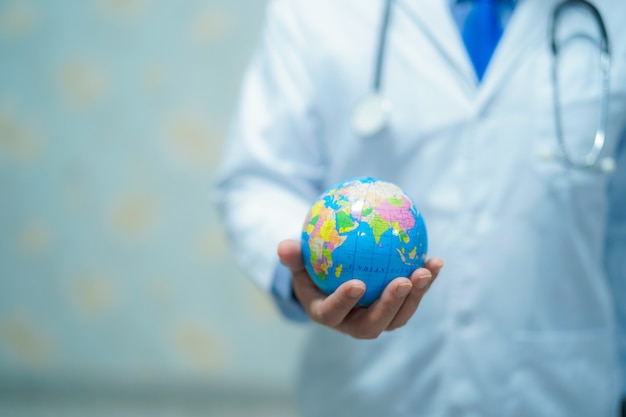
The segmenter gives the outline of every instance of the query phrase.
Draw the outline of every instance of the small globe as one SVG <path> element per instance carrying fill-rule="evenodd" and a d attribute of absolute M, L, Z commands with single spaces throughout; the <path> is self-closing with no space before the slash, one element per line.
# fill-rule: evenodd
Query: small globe
<path fill-rule="evenodd" d="M 301 238 L 303 259 L 307 271 L 318 287 L 326 294 L 331 294 L 343 283 L 352 279 L 359 279 L 365 283 L 366 291 L 358 305 L 367 306 L 376 300 L 390 281 L 398 277 L 408 277 L 416 269 L 424 265 L 427 252 L 427 235 L 423 218 L 413 202 L 399 187 L 389 182 L 369 177 L 346 180 L 324 192 L 312 206 L 304 222 Z"/>

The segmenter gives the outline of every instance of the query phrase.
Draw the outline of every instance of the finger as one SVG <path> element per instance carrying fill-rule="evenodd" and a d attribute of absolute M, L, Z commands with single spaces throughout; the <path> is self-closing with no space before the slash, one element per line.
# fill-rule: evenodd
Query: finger
<path fill-rule="evenodd" d="M 305 310 L 314 321 L 332 327 L 336 327 L 354 307 L 365 291 L 365 284 L 358 280 L 351 280 L 341 285 L 334 293 L 327 297 L 317 286 L 310 277 L 305 268 L 301 256 L 301 248 L 299 242 L 292 240 L 286 240 L 279 243 L 278 254 L 281 262 L 291 270 L 293 275 L 292 288 L 297 298 Z"/>
<path fill-rule="evenodd" d="M 369 308 L 356 311 L 345 320 L 339 329 L 359 339 L 373 339 L 379 336 L 387 327 L 392 321 L 403 304 L 406 298 L 411 291 L 413 285 L 409 279 L 405 278 L 396 278 L 389 283 L 378 300 L 373 303 Z"/>
<path fill-rule="evenodd" d="M 423 296 L 429 287 L 429 285 L 432 281 L 432 274 L 427 268 L 420 268 L 412 273 L 410 279 L 413 285 L 412 289 L 394 318 L 387 327 L 386 330 L 392 330 L 404 326 L 416 311 Z"/>
<path fill-rule="evenodd" d="M 366 288 L 364 283 L 359 280 L 351 280 L 344 283 L 331 294 L 327 297 L 314 299 L 311 304 L 309 314 L 312 319 L 319 323 L 330 327 L 337 328 L 342 324 L 347 316 L 354 308 L 359 300 L 365 292 Z"/>
<path fill-rule="evenodd" d="M 413 272 L 410 278 L 413 285 L 413 289 L 398 312 L 396 316 L 389 325 L 386 330 L 392 330 L 404 326 L 413 315 L 417 309 L 424 295 L 438 275 L 443 265 L 443 261 L 439 258 L 432 258 L 427 261 L 424 268 L 420 268 Z"/>
<path fill-rule="evenodd" d="M 319 301 L 324 300 L 327 296 L 320 290 L 303 268 L 301 271 L 293 273 L 292 286 L 293 291 L 296 297 L 302 306 L 312 319 L 313 304 Z"/>
<path fill-rule="evenodd" d="M 444 261 L 440 258 L 435 257 L 428 259 L 425 264 L 424 267 L 430 270 L 432 274 L 433 277 L 430 284 L 436 279 L 444 265 Z"/>
<path fill-rule="evenodd" d="M 313 318 L 312 314 L 315 304 L 325 299 L 326 295 L 317 287 L 307 272 L 302 259 L 301 247 L 298 241 L 294 240 L 283 240 L 278 244 L 277 253 L 282 264 L 289 268 L 292 273 L 292 290 L 296 298 L 310 317 Z"/>
<path fill-rule="evenodd" d="M 290 269 L 294 273 L 298 272 L 305 269 L 304 264 L 302 258 L 302 254 L 301 247 L 299 242 L 295 240 L 284 240 L 279 243 L 277 250 L 278 255 L 281 263 Z"/>

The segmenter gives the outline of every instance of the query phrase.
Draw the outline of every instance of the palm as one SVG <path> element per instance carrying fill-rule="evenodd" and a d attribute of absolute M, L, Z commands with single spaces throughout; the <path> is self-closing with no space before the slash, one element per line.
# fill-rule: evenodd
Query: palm
<path fill-rule="evenodd" d="M 365 291 L 365 283 L 356 279 L 345 282 L 332 294 L 327 296 L 319 290 L 308 274 L 303 264 L 300 246 L 297 241 L 287 240 L 279 244 L 278 253 L 282 263 L 290 269 L 293 275 L 293 289 L 297 298 L 312 320 L 360 339 L 370 339 L 378 337 L 383 331 L 392 330 L 405 325 L 415 312 L 423 296 L 443 266 L 443 261 L 438 258 L 429 259 L 424 267 L 413 272 L 410 278 L 396 278 L 389 283 L 380 298 L 368 308 L 360 308 L 356 307 L 358 301 Z"/>

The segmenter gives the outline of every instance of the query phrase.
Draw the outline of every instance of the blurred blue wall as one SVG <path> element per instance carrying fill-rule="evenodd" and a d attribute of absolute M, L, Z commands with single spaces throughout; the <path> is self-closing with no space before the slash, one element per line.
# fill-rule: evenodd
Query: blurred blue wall
<path fill-rule="evenodd" d="M 289 387 L 303 331 L 281 322 L 270 303 L 236 270 L 209 196 L 215 168 L 237 95 L 242 73 L 255 45 L 262 21 L 264 2 L 233 0 L 54 0 L 0 0 L 0 388 L 22 381 L 114 383 L 120 381 L 133 384 L 205 382 L 213 385 Z"/>

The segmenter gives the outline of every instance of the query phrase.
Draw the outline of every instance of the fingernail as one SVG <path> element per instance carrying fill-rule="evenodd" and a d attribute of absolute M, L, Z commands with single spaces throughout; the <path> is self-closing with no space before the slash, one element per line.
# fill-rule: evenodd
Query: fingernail
<path fill-rule="evenodd" d="M 396 287 L 395 294 L 397 298 L 403 298 L 407 296 L 411 290 L 412 288 L 412 284 L 410 283 L 402 283 L 404 284 L 400 284 Z"/>
<path fill-rule="evenodd" d="M 351 287 L 348 292 L 349 296 L 353 298 L 357 298 L 361 296 L 364 293 L 365 289 L 363 286 L 355 285 Z"/>
<path fill-rule="evenodd" d="M 419 276 L 417 281 L 416 286 L 419 290 L 426 288 L 430 283 L 432 279 L 432 275 L 430 274 L 426 274 Z"/>

